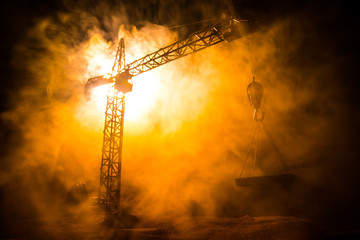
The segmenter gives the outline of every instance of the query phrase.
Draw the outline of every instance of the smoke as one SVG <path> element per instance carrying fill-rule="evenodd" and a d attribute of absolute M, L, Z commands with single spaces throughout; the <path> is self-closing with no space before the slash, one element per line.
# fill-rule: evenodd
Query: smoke
<path fill-rule="evenodd" d="M 252 73 L 264 85 L 265 93 L 262 109 L 266 112 L 265 121 L 290 168 L 316 185 L 322 184 L 321 177 L 327 176 L 321 168 L 324 163 L 314 167 L 324 156 L 324 149 L 334 146 L 339 133 L 332 130 L 343 119 L 338 115 L 343 113 L 341 102 L 334 101 L 328 102 L 330 96 L 336 96 L 336 85 L 329 82 L 325 85 L 322 79 L 335 77 L 337 69 L 331 61 L 301 62 L 310 60 L 303 51 L 308 42 L 305 31 L 312 28 L 296 16 L 280 19 L 260 28 L 259 32 L 228 44 L 223 43 L 165 65 L 134 78 L 134 90 L 127 95 L 123 153 L 122 184 L 122 206 L 138 216 L 153 219 L 181 216 L 243 214 L 247 191 L 235 187 L 234 178 L 238 177 L 245 159 L 247 148 L 256 125 L 252 118 L 253 111 L 246 96 L 246 89 L 252 78 Z M 10 140 L 14 149 L 5 158 L 0 181 L 6 194 L 4 202 L 12 209 L 23 203 L 24 195 L 27 203 L 18 213 L 53 216 L 57 205 L 75 182 L 86 182 L 90 195 L 96 196 L 99 180 L 105 100 L 105 95 L 94 95 L 90 102 L 86 102 L 83 96 L 85 82 L 91 75 L 104 74 L 111 71 L 114 50 L 119 37 L 126 37 L 126 62 L 130 62 L 177 40 L 184 32 L 175 32 L 164 26 L 143 21 L 139 27 L 132 26 L 132 15 L 140 14 L 123 6 L 113 9 L 111 5 L 101 4 L 93 8 L 74 6 L 67 2 L 67 12 L 56 12 L 54 16 L 41 19 L 27 31 L 22 42 L 16 46 L 13 63 L 26 83 L 13 97 L 14 108 L 2 114 L 1 118 L 4 123 L 19 130 L 19 138 Z M 283 172 L 282 166 L 264 134 L 260 136 L 256 174 L 263 175 Z M 215 10 L 204 5 L 198 9 L 204 19 L 216 17 Z M 231 6 L 226 5 L 226 12 L 231 11 Z M 258 202 L 265 208 L 269 208 L 267 204 Z M 181 15 L 173 18 L 187 18 Z M 247 168 L 244 174 L 251 174 Z"/>

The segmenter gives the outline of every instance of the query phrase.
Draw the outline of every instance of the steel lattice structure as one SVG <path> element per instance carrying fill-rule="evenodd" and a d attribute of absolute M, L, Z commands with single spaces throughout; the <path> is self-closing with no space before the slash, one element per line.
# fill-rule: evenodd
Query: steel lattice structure
<path fill-rule="evenodd" d="M 109 90 L 107 97 L 107 101 L 105 115 L 105 120 L 103 140 L 102 157 L 100 171 L 99 200 L 100 204 L 112 211 L 116 211 L 118 209 L 120 201 L 121 175 L 122 153 L 123 130 L 125 106 L 125 94 L 118 91 L 112 86 Z M 114 66 L 112 67 L 113 75 L 120 72 L 124 69 L 125 61 L 125 48 L 124 39 L 121 39 L 117 50 Z"/>
<path fill-rule="evenodd" d="M 111 84 L 111 89 L 107 97 L 107 104 L 105 114 L 105 120 L 102 159 L 100 171 L 99 202 L 108 209 L 112 211 L 117 211 L 120 203 L 120 189 L 122 154 L 122 149 L 125 103 L 125 94 L 132 90 L 132 83 L 128 82 L 132 77 L 193 53 L 222 42 L 225 41 L 229 42 L 236 39 L 250 34 L 256 31 L 256 23 L 245 20 L 243 25 L 238 19 L 229 18 L 193 34 L 184 40 L 178 41 L 170 45 L 136 60 L 125 66 L 125 46 L 123 38 L 120 40 L 118 49 L 116 53 L 116 57 L 111 76 L 107 79 L 104 75 L 95 77 L 89 79 L 85 87 L 85 94 L 89 96 L 89 90 L 94 87 L 105 84 Z"/>
<path fill-rule="evenodd" d="M 129 69 L 131 74 L 135 76 L 177 59 L 183 57 L 224 41 L 228 42 L 249 34 L 255 31 L 256 23 L 245 20 L 238 20 L 231 18 L 229 18 L 218 23 L 208 27 L 201 31 L 192 34 L 184 40 L 178 41 L 166 47 L 160 49 L 128 64 L 125 68 Z M 247 24 L 241 24 L 240 22 L 243 22 Z"/>

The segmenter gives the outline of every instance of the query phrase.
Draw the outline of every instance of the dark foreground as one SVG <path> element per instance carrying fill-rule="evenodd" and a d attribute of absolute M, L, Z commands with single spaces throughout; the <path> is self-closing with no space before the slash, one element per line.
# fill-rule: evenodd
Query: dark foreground
<path fill-rule="evenodd" d="M 204 217 L 182 218 L 159 222 L 143 223 L 139 224 L 133 228 L 125 228 L 117 226 L 116 222 L 111 226 L 104 226 L 102 217 L 93 215 L 80 220 L 73 217 L 65 217 L 56 220 L 46 219 L 32 219 L 2 223 L 0 239 L 101 239 L 132 239 L 137 240 L 164 239 L 189 239 L 193 240 L 208 239 L 234 240 L 239 239 L 351 239 L 360 239 L 360 222 L 332 222 L 318 221 L 293 217 L 278 216 L 256 217 L 245 216 L 238 218 L 226 218 Z"/>

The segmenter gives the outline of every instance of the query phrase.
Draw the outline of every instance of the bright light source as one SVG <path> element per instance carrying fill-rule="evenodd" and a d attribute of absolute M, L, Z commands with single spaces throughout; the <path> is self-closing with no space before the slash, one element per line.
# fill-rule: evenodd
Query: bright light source
<path fill-rule="evenodd" d="M 107 94 L 109 89 L 109 85 L 107 84 L 92 89 L 91 98 L 91 103 L 92 101 L 95 105 L 97 111 L 98 110 L 104 112 L 105 112 L 107 100 Z"/>
<path fill-rule="evenodd" d="M 160 89 L 160 85 L 157 80 L 157 76 L 154 72 L 150 73 L 144 73 L 135 77 L 133 80 L 134 84 L 133 87 L 133 91 L 126 94 L 126 98 L 125 119 L 129 121 L 134 121 L 139 120 L 146 117 L 149 112 L 157 110 L 155 104 L 157 98 L 156 95 L 159 94 Z"/>

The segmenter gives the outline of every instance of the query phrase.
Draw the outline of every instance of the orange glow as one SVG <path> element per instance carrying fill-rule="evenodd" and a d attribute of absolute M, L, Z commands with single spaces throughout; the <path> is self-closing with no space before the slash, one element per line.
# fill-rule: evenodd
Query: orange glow
<path fill-rule="evenodd" d="M 90 40 L 87 44 L 85 51 L 85 58 L 87 59 L 88 65 L 88 71 L 89 75 L 102 75 L 110 73 L 113 65 L 114 60 L 114 56 L 111 55 L 113 54 L 110 50 L 111 42 L 108 43 L 99 35 L 96 34 L 92 36 Z"/>
<path fill-rule="evenodd" d="M 157 75 L 153 73 L 145 73 L 135 77 L 134 80 L 133 91 L 126 94 L 126 102 L 125 120 L 131 122 L 143 122 L 142 120 L 152 109 L 156 109 L 155 101 L 160 91 L 161 86 L 157 79 Z M 91 102 L 94 107 L 95 104 L 96 112 L 105 112 L 108 92 L 110 85 L 103 85 L 93 89 L 91 95 Z"/>
<path fill-rule="evenodd" d="M 319 77 L 326 79 L 330 65 L 318 65 L 311 76 L 304 69 L 289 65 L 289 56 L 293 56 L 303 45 L 302 31 L 292 36 L 295 31 L 289 31 L 289 26 L 299 27 L 298 20 L 287 19 L 244 39 L 219 44 L 133 77 L 133 91 L 127 94 L 122 148 L 121 204 L 123 209 L 131 209 L 131 213 L 143 220 L 157 217 L 205 214 L 217 214 L 235 204 L 243 204 L 242 199 L 227 200 L 235 196 L 236 187 L 234 181 L 240 174 L 256 124 L 252 117 L 254 108 L 249 104 L 246 89 L 254 72 L 257 80 L 263 83 L 265 91 L 262 106 L 266 114 L 266 124 L 284 156 L 293 159 L 292 166 L 301 166 L 306 163 L 317 165 L 319 158 L 310 154 L 315 149 L 322 149 L 335 139 L 328 132 L 341 118 L 332 123 L 329 118 L 342 105 L 330 105 L 329 111 L 311 114 L 306 107 L 316 103 L 323 103 L 324 98 L 319 99 L 316 83 Z M 77 17 L 58 28 L 59 21 L 52 17 L 41 22 L 24 35 L 24 41 L 19 41 L 11 63 L 17 63 L 16 69 L 29 71 L 29 83 L 21 86 L 11 99 L 14 109 L 0 114 L 0 121 L 16 133 L 4 146 L 17 146 L 5 153 L 5 164 L 17 163 L 8 169 L 15 170 L 0 176 L 0 183 L 16 183 L 20 175 L 24 174 L 26 182 L 33 183 L 34 191 L 30 203 L 47 213 L 54 209 L 43 203 L 49 201 L 45 192 L 54 195 L 57 201 L 61 193 L 52 187 L 58 185 L 60 189 L 69 189 L 74 182 L 85 181 L 92 196 L 96 196 L 98 191 L 103 142 L 103 134 L 108 86 L 94 87 L 90 101 L 85 101 L 84 86 L 89 77 L 111 73 L 115 57 L 117 34 L 116 24 L 130 22 L 110 15 L 105 25 L 109 32 L 103 32 L 104 28 L 91 21 L 86 24 Z M 177 35 L 168 28 L 148 23 L 139 29 L 121 28 L 118 35 L 125 38 L 126 64 L 177 41 Z M 274 173 L 282 167 L 265 135 L 260 133 L 255 173 Z M 45 88 L 49 84 L 53 90 L 53 101 L 47 102 Z M 27 194 L 27 187 L 22 180 L 15 188 Z M 323 97 L 338 95 L 325 88 Z M 84 28 L 94 25 L 80 41 Z M 316 162 L 306 162 L 309 158 L 313 158 Z M 250 67 L 249 48 L 252 58 Z M 314 177 L 315 172 L 308 175 Z"/>
<path fill-rule="evenodd" d="M 141 117 L 142 117 L 152 109 L 155 109 L 155 104 L 156 96 L 159 92 L 160 86 L 158 81 L 156 81 L 156 74 L 152 73 L 145 73 L 135 77 L 133 81 L 134 83 L 133 87 L 133 91 L 126 94 L 126 98 L 125 119 L 128 121 L 139 121 Z"/>
<path fill-rule="evenodd" d="M 126 100 L 125 121 L 132 122 L 144 123 L 143 119 L 146 118 L 146 115 L 156 108 L 155 103 L 161 87 L 158 76 L 156 71 L 146 72 L 133 78 L 133 91 L 126 94 Z M 88 62 L 88 76 L 92 76 L 110 74 L 115 58 L 115 53 L 116 49 L 112 43 L 107 43 L 100 35 L 94 35 L 87 44 L 85 51 L 85 55 Z M 124 32 L 120 29 L 119 36 L 125 37 L 126 43 L 130 43 L 126 47 L 126 64 L 138 58 L 143 56 L 153 50 L 157 50 L 153 42 L 146 42 L 150 39 L 143 39 L 143 36 L 139 32 L 135 31 L 132 33 Z M 106 86 L 101 86 L 93 89 L 92 92 L 91 102 L 96 105 L 96 110 L 103 112 L 105 111 L 108 87 Z M 162 45 L 166 44 L 162 42 L 157 44 Z M 149 46 L 153 46 L 153 49 L 149 49 Z"/>
<path fill-rule="evenodd" d="M 91 95 L 92 100 L 91 101 L 95 104 L 96 108 L 96 110 L 100 111 L 105 112 L 107 99 L 107 94 L 109 89 L 109 85 L 107 84 L 94 88 L 92 91 L 92 97 Z"/>

